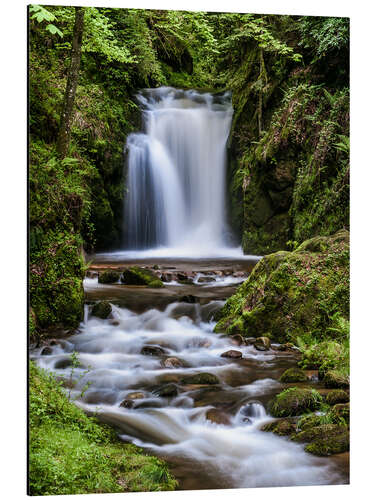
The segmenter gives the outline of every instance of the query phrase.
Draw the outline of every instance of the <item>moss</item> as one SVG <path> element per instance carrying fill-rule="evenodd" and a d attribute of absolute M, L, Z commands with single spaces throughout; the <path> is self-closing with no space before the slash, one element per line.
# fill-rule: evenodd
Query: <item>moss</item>
<path fill-rule="evenodd" d="M 154 272 L 148 269 L 141 268 L 137 266 L 132 266 L 124 271 L 121 277 L 121 281 L 125 284 L 129 285 L 148 286 L 152 288 L 159 288 L 164 286 L 163 282 L 160 280 Z"/>
<path fill-rule="evenodd" d="M 349 402 L 344 404 L 335 404 L 331 410 L 333 419 L 339 422 L 340 424 L 343 420 L 347 425 L 349 425 L 350 419 L 350 406 Z"/>
<path fill-rule="evenodd" d="M 92 309 L 92 315 L 98 317 L 102 319 L 106 319 L 111 313 L 112 309 L 111 304 L 107 301 L 101 301 L 96 303 L 95 303 Z"/>
<path fill-rule="evenodd" d="M 108 270 L 103 272 L 99 274 L 98 281 L 98 282 L 102 284 L 107 284 L 116 283 L 120 280 L 121 273 L 113 271 Z"/>
<path fill-rule="evenodd" d="M 29 494 L 34 495 L 77 494 L 121 492 L 128 491 L 163 491 L 175 489 L 177 483 L 162 460 L 145 455 L 142 450 L 133 445 L 119 442 L 114 431 L 109 427 L 99 423 L 96 419 L 87 416 L 77 407 L 68 400 L 54 377 L 38 369 L 31 362 L 29 384 L 29 426 L 30 430 L 29 453 Z"/>
<path fill-rule="evenodd" d="M 349 380 L 348 376 L 344 375 L 341 373 L 337 371 L 333 370 L 330 370 L 325 373 L 323 381 L 325 386 L 328 388 L 345 388 L 349 387 Z"/>
<path fill-rule="evenodd" d="M 296 421 L 288 418 L 278 420 L 265 424 L 260 430 L 267 432 L 271 432 L 280 436 L 289 436 L 293 434 L 296 430 Z"/>
<path fill-rule="evenodd" d="M 271 415 L 275 417 L 283 417 L 300 415 L 309 411 L 313 411 L 318 409 L 322 402 L 322 397 L 316 390 L 304 389 L 294 387 L 284 390 L 269 402 L 268 409 Z"/>
<path fill-rule="evenodd" d="M 327 394 L 325 399 L 328 404 L 331 405 L 335 405 L 339 403 L 347 403 L 349 400 L 349 396 L 347 392 L 343 390 L 339 389 L 336 389 L 331 391 Z"/>
<path fill-rule="evenodd" d="M 302 370 L 298 368 L 289 368 L 282 374 L 279 380 L 284 383 L 303 382 L 307 380 L 308 380 L 308 378 L 303 370 Z"/>
<path fill-rule="evenodd" d="M 349 258 L 348 233 L 344 231 L 325 239 L 324 252 L 307 252 L 299 250 L 292 252 L 281 251 L 263 257 L 254 268 L 249 277 L 228 300 L 222 309 L 214 316 L 218 322 L 214 331 L 231 333 L 235 331 L 244 336 L 255 336 L 268 335 L 270 339 L 280 343 L 291 342 L 297 345 L 297 339 L 312 336 L 319 340 L 341 338 L 341 326 L 338 322 L 338 311 L 340 311 L 340 321 L 347 321 L 349 314 Z M 317 245 L 321 238 L 317 237 Z M 315 243 L 310 241 L 309 247 Z M 322 361 L 319 356 L 318 363 Z"/>
<path fill-rule="evenodd" d="M 309 444 L 305 446 L 305 450 L 315 455 L 322 456 L 327 456 L 338 453 L 341 453 L 349 450 L 349 433 L 348 428 L 344 425 L 330 424 L 326 424 L 310 428 L 296 434 L 291 439 L 298 442 L 308 442 Z"/>

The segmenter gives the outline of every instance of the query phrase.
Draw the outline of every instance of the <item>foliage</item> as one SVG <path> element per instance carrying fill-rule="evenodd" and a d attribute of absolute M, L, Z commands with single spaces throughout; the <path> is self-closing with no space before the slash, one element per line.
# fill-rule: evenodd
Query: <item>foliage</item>
<path fill-rule="evenodd" d="M 39 5 L 30 5 L 29 9 L 32 14 L 31 19 L 36 19 L 37 23 L 41 23 L 45 21 L 48 22 L 46 29 L 48 31 L 52 34 L 58 34 L 62 39 L 63 33 L 53 24 L 50 22 L 56 20 L 56 16 L 43 7 Z"/>
<path fill-rule="evenodd" d="M 68 400 L 53 376 L 37 368 L 32 362 L 30 366 L 29 399 L 29 421 L 30 435 L 29 458 L 30 462 L 29 491 L 33 495 L 72 494 L 137 491 L 158 491 L 175 489 L 176 483 L 168 471 L 164 462 L 154 457 L 148 457 L 135 446 L 118 442 L 115 432 L 107 426 L 98 423 L 96 419 L 87 416 Z"/>

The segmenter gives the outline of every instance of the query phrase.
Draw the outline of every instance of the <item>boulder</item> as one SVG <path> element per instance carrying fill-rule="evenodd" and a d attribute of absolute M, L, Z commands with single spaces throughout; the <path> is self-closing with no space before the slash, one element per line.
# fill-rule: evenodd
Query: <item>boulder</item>
<path fill-rule="evenodd" d="M 254 345 L 255 349 L 259 350 L 260 351 L 266 351 L 270 349 L 270 339 L 267 337 L 258 337 L 255 342 Z"/>
<path fill-rule="evenodd" d="M 201 276 L 203 277 L 199 277 L 197 281 L 199 283 L 207 283 L 216 281 L 214 277 L 208 276 Z"/>
<path fill-rule="evenodd" d="M 125 399 L 120 403 L 120 407 L 127 408 L 125 409 L 130 409 L 134 407 L 134 400 L 129 399 Z"/>
<path fill-rule="evenodd" d="M 92 308 L 91 314 L 102 319 L 106 319 L 111 313 L 112 309 L 111 304 L 107 301 L 101 301 L 95 303 Z"/>
<path fill-rule="evenodd" d="M 152 345 L 146 345 L 142 347 L 141 352 L 142 355 L 153 356 L 159 356 L 165 354 L 165 351 L 161 347 Z"/>
<path fill-rule="evenodd" d="M 99 283 L 104 284 L 109 284 L 116 283 L 119 281 L 121 274 L 120 272 L 111 271 L 110 269 L 99 274 L 98 281 Z"/>
<path fill-rule="evenodd" d="M 242 358 L 242 352 L 235 350 L 230 350 L 221 354 L 221 357 L 234 359 L 238 359 Z"/>
<path fill-rule="evenodd" d="M 290 368 L 285 371 L 284 371 L 279 380 L 279 381 L 283 383 L 287 383 L 304 382 L 308 380 L 308 378 L 303 370 L 302 370 L 298 368 Z"/>
<path fill-rule="evenodd" d="M 272 432 L 280 436 L 288 436 L 293 434 L 296 430 L 296 420 L 289 418 L 284 418 L 266 424 L 262 426 L 261 430 L 267 432 Z"/>
<path fill-rule="evenodd" d="M 315 390 L 305 389 L 294 387 L 292 387 L 281 392 L 268 403 L 268 410 L 271 415 L 275 417 L 283 417 L 300 415 L 307 412 L 317 410 L 320 406 L 322 402 L 322 396 Z"/>
<path fill-rule="evenodd" d="M 178 390 L 178 386 L 173 383 L 169 383 L 171 384 L 164 385 L 154 390 L 153 393 L 160 397 L 173 397 L 177 396 L 179 392 Z"/>
<path fill-rule="evenodd" d="M 349 386 L 349 379 L 347 376 L 343 375 L 339 372 L 334 370 L 330 370 L 325 373 L 323 380 L 325 387 L 330 388 L 348 388 Z"/>
<path fill-rule="evenodd" d="M 165 359 L 162 364 L 165 368 L 172 369 L 184 367 L 181 361 L 178 358 L 174 357 L 170 357 L 166 359 Z"/>
<path fill-rule="evenodd" d="M 232 343 L 239 346 L 244 345 L 246 344 L 245 340 L 243 336 L 239 334 L 234 334 L 236 335 L 231 336 L 231 339 Z"/>
<path fill-rule="evenodd" d="M 159 288 L 164 286 L 163 282 L 160 279 L 153 271 L 136 266 L 132 266 L 132 267 L 125 269 L 121 277 L 121 282 L 127 285 L 147 286 L 153 288 Z"/>
<path fill-rule="evenodd" d="M 338 404 L 334 405 L 331 411 L 334 416 L 334 417 L 338 423 L 343 420 L 348 426 L 350 422 L 350 406 L 349 402 L 344 404 Z"/>
<path fill-rule="evenodd" d="M 231 421 L 229 416 L 221 410 L 213 408 L 213 409 L 208 410 L 206 414 L 206 419 L 216 424 L 223 425 L 230 425 Z"/>
<path fill-rule="evenodd" d="M 335 389 L 331 391 L 326 395 L 326 402 L 330 405 L 335 405 L 341 403 L 348 403 L 349 401 L 349 396 L 347 392 L 341 389 Z"/>
<path fill-rule="evenodd" d="M 305 442 L 310 443 L 305 446 L 305 451 L 309 452 L 315 455 L 322 456 L 328 456 L 333 454 L 345 452 L 349 450 L 349 431 L 347 426 L 336 424 L 324 424 L 304 430 L 293 435 L 291 439 L 297 442 Z"/>
<path fill-rule="evenodd" d="M 46 347 L 43 348 L 41 352 L 41 355 L 51 355 L 53 351 L 51 347 L 46 346 Z"/>
<path fill-rule="evenodd" d="M 190 384 L 195 385 L 212 385 L 219 384 L 220 382 L 217 376 L 209 373 L 200 373 L 196 374 L 184 377 L 181 381 L 184 385 Z"/>

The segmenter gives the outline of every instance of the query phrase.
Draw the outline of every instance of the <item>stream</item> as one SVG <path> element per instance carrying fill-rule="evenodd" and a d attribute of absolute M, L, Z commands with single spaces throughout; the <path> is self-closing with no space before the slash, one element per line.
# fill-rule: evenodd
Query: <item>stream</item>
<path fill-rule="evenodd" d="M 82 409 L 115 427 L 121 440 L 134 443 L 151 453 L 166 460 L 179 483 L 179 489 L 193 489 L 338 484 L 348 483 L 348 454 L 325 458 L 319 458 L 304 452 L 302 445 L 260 430 L 263 424 L 272 420 L 265 410 L 270 397 L 289 385 L 278 382 L 281 372 L 298 363 L 298 352 L 269 350 L 262 352 L 249 345 L 238 346 L 227 336 L 214 333 L 213 315 L 246 277 L 258 259 L 251 257 L 236 259 L 138 259 L 137 264 L 151 268 L 157 266 L 159 274 L 182 272 L 192 277 L 192 284 L 182 285 L 173 279 L 160 289 L 119 284 L 107 285 L 98 284 L 97 273 L 105 269 L 122 269 L 135 263 L 115 255 L 108 254 L 89 257 L 92 261 L 88 275 L 84 281 L 86 301 L 84 319 L 75 335 L 49 342 L 49 350 L 43 352 L 43 346 L 33 350 L 31 356 L 39 366 L 53 372 L 64 380 L 68 395 Z M 105 299 L 112 303 L 112 313 L 106 320 L 91 315 L 92 303 Z M 233 359 L 220 356 L 230 350 L 240 351 L 243 358 Z M 214 375 L 214 380 L 191 380 L 192 376 L 204 373 Z M 310 382 L 298 385 L 323 389 L 315 377 Z M 71 354 L 77 352 L 79 367 L 72 367 Z"/>

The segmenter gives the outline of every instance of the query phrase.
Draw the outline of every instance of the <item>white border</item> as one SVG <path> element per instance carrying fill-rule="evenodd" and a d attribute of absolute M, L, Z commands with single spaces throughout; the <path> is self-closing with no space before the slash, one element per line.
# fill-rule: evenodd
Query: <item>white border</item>
<path fill-rule="evenodd" d="M 374 373 L 369 370 L 375 362 L 374 337 L 374 278 L 372 254 L 374 247 L 374 173 L 375 167 L 373 147 L 374 139 L 374 88 L 373 23 L 375 10 L 371 2 L 346 0 L 316 0 L 309 2 L 294 0 L 233 0 L 226 2 L 219 0 L 181 0 L 127 1 L 85 0 L 69 2 L 49 0 L 46 4 L 195 10 L 251 12 L 258 13 L 351 16 L 351 135 L 352 141 L 351 196 L 352 228 L 351 232 L 352 334 L 352 382 L 351 391 L 352 411 L 351 486 L 277 488 L 244 490 L 193 491 L 149 494 L 126 493 L 126 499 L 154 498 L 158 500 L 177 498 L 226 498 L 233 495 L 238 499 L 254 495 L 257 499 L 286 498 L 291 499 L 329 498 L 352 499 L 356 494 L 369 499 L 373 490 L 374 436 L 373 429 L 374 407 L 373 387 Z M 5 147 L 5 158 L 1 163 L 1 237 L 1 284 L 2 298 L 1 359 L 2 381 L 1 442 L 2 473 L 1 494 L 8 499 L 26 497 L 25 489 L 26 459 L 25 449 L 26 417 L 25 391 L 26 365 L 26 343 L 25 324 L 26 300 L 25 287 L 26 263 L 26 0 L 13 0 L 2 5 L 1 14 L 2 60 L 1 95 L 3 99 L 0 136 Z M 118 495 L 85 495 L 84 498 L 118 498 Z"/>

